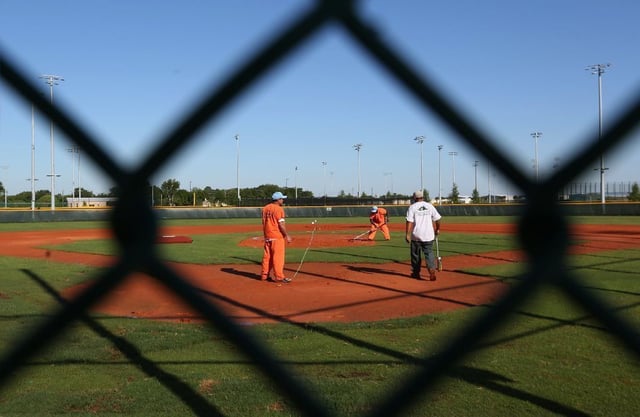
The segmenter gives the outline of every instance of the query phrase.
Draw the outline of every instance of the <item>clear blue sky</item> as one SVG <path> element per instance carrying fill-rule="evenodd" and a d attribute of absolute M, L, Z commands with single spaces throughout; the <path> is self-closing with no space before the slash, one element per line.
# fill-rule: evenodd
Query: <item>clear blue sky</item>
<path fill-rule="evenodd" d="M 464 144 L 443 125 L 415 105 L 414 100 L 371 61 L 338 26 L 326 28 L 237 101 L 152 179 L 155 185 L 174 177 L 185 187 L 236 188 L 237 145 L 240 154 L 239 181 L 242 188 L 268 183 L 301 187 L 319 195 L 358 192 L 358 154 L 352 145 L 363 144 L 359 153 L 361 190 L 376 195 L 391 191 L 407 194 L 420 187 L 420 146 L 413 139 L 417 136 L 427 137 L 422 145 L 424 186 L 433 198 L 438 195 L 439 176 L 443 195 L 450 193 L 454 175 L 461 194 L 472 194 L 477 171 L 479 194 L 486 194 L 490 181 L 493 193 L 518 193 L 500 174 L 489 169 L 483 157 Z M 538 142 L 539 175 L 543 177 L 598 132 L 598 78 L 584 69 L 591 64 L 612 63 L 602 78 L 604 127 L 640 88 L 640 55 L 638 51 L 640 5 L 637 1 L 547 0 L 523 2 L 506 0 L 433 2 L 401 0 L 397 1 L 363 1 L 361 7 L 382 38 L 393 44 L 422 73 L 430 77 L 527 172 L 534 176 L 534 131 L 543 132 Z M 136 164 L 152 149 L 155 141 L 209 87 L 218 84 L 275 31 L 310 3 L 303 1 L 225 1 L 1 0 L 0 5 L 0 48 L 14 59 L 48 96 L 49 88 L 39 77 L 42 73 L 64 76 L 64 81 L 54 88 L 54 100 L 76 115 L 114 157 L 126 164 Z M 11 194 L 30 190 L 31 164 L 31 108 L 0 82 L 0 178 Z M 640 146 L 637 134 L 621 149 L 606 156 L 607 181 L 640 182 Z M 36 118 L 36 189 L 50 189 L 50 142 L 48 121 L 39 114 Z M 59 131 L 55 138 L 56 191 L 70 194 L 73 178 L 71 144 Z M 83 188 L 106 193 L 111 182 L 81 153 L 80 182 Z M 589 168 L 581 180 L 599 182 L 599 174 Z"/>

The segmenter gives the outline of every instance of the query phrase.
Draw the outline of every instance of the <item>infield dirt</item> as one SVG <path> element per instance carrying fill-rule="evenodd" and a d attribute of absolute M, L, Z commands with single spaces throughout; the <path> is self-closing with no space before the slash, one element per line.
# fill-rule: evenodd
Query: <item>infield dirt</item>
<path fill-rule="evenodd" d="M 436 282 L 411 279 L 409 262 L 382 264 L 360 263 L 305 263 L 291 284 L 280 284 L 259 281 L 260 258 L 253 264 L 203 265 L 170 263 L 171 267 L 233 319 L 244 324 L 289 321 L 300 323 L 374 321 L 403 317 L 410 317 L 492 303 L 509 288 L 493 278 L 475 276 L 464 272 L 464 268 L 522 261 L 522 253 L 514 250 L 479 254 L 448 256 Z M 92 309 L 96 312 L 119 316 L 186 322 L 199 322 L 203 320 L 192 309 L 155 279 L 136 272 Z M 41 249 L 42 244 L 52 245 L 87 239 L 110 238 L 110 230 L 94 229 L 90 230 L 1 232 L 0 255 L 28 258 L 45 258 L 52 262 L 105 266 L 114 263 L 114 257 Z M 571 248 L 573 253 L 588 253 L 615 249 L 640 247 L 640 227 L 584 225 L 571 230 L 581 243 Z M 333 247 L 378 244 L 370 241 L 352 241 L 353 235 L 339 232 L 352 229 L 354 225 L 323 225 L 324 232 L 333 231 L 331 235 L 315 234 L 310 247 Z M 207 234 L 255 231 L 259 237 L 261 231 L 255 226 L 226 226 L 186 226 L 163 228 L 162 234 L 184 236 Z M 514 226 L 503 224 L 449 224 L 442 232 L 509 234 L 514 232 Z M 70 300 L 91 283 L 65 289 L 62 295 Z M 258 237 L 242 241 L 241 245 L 259 247 L 263 244 Z M 294 239 L 291 246 L 306 248 L 310 239 Z M 308 225 L 288 225 L 291 232 L 309 231 Z M 286 264 L 285 270 L 292 276 L 300 266 L 296 264 Z M 398 223 L 396 233 L 403 226 Z"/>

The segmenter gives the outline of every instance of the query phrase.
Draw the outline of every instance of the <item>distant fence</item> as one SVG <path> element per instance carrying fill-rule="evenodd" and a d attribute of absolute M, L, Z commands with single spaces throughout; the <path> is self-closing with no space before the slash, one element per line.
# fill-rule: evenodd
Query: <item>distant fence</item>
<path fill-rule="evenodd" d="M 48 222 L 59 221 L 108 221 L 112 209 L 59 209 L 55 211 L 43 210 L 0 210 L 0 223 Z M 315 218 L 368 216 L 371 205 L 378 205 L 387 208 L 390 216 L 405 216 L 408 204 L 387 204 L 376 200 L 367 204 L 347 206 L 285 206 L 286 215 L 291 218 L 302 217 Z M 240 218 L 260 218 L 261 207 L 235 207 L 217 208 L 187 207 L 166 207 L 153 209 L 159 219 L 217 219 Z M 436 206 L 440 213 L 444 216 L 518 216 L 522 215 L 525 204 L 449 204 Z M 617 216 L 621 215 L 630 216 L 640 216 L 640 203 L 633 202 L 604 203 L 565 203 L 560 205 L 564 214 L 568 216 L 579 216 L 602 215 Z"/>

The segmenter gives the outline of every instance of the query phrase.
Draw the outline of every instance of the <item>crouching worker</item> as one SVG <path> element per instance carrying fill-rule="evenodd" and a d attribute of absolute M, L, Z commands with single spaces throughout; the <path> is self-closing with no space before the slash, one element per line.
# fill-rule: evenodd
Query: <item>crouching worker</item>
<path fill-rule="evenodd" d="M 373 206 L 371 209 L 369 219 L 371 224 L 370 229 L 368 236 L 368 240 L 374 240 L 377 232 L 379 229 L 383 235 L 385 240 L 390 240 L 390 234 L 388 226 L 388 213 L 386 209 L 381 207 Z"/>

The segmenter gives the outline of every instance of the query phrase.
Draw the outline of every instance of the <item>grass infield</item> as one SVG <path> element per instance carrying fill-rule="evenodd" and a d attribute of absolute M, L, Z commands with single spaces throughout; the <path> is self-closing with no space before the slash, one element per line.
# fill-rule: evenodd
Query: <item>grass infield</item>
<path fill-rule="evenodd" d="M 0 386 L 0 416 L 116 416 L 179 416 L 202 415 L 207 403 L 224 416 L 300 416 L 287 396 L 275 390 L 273 382 L 256 370 L 251 359 L 240 355 L 237 348 L 208 326 L 199 324 L 176 324 L 95 315 L 75 323 Z M 478 340 L 478 348 L 455 367 L 402 416 L 640 416 L 640 364 L 602 324 L 553 287 L 540 290 L 483 340 Z M 364 416 L 405 377 L 418 369 L 421 358 L 433 359 L 449 341 L 490 306 L 480 306 L 447 313 L 369 323 L 305 325 L 281 324 L 255 325 L 245 329 L 266 345 L 314 393 L 332 416 Z M 91 267 L 20 258 L 0 257 L 0 355 L 4 355 L 23 335 L 49 315 L 61 302 L 55 295 L 63 289 L 93 277 L 97 271 Z M 640 325 L 640 248 L 570 256 L 570 267 L 587 293 L 602 300 L 637 329 Z M 240 247 L 236 243 L 252 234 L 195 235 L 192 245 L 165 245 L 160 248 L 165 259 L 193 263 L 208 262 L 225 263 L 260 257 L 260 249 Z M 389 244 L 332 251 L 309 251 L 305 261 L 330 262 L 406 262 L 408 255 L 402 232 L 395 231 Z M 441 235 L 442 255 L 517 249 L 514 237 L 457 233 Z M 464 271 L 514 284 L 525 266 L 513 263 L 479 268 Z M 101 228 L 107 224 L 94 223 L 0 224 L 0 240 L 4 231 L 45 228 Z M 116 247 L 106 239 L 55 246 L 59 250 L 112 254 Z M 638 218 L 571 218 L 574 222 L 639 225 Z M 173 221 L 163 224 L 254 224 L 257 219 L 235 220 Z M 362 229 L 363 220 L 338 218 L 320 222 L 353 223 L 355 231 Z M 288 262 L 299 260 L 305 249 L 287 250 Z M 513 218 L 479 218 L 480 223 L 512 222 Z M 446 218 L 447 222 L 472 223 L 476 218 Z M 307 223 L 314 219 L 290 219 L 288 223 Z"/>

